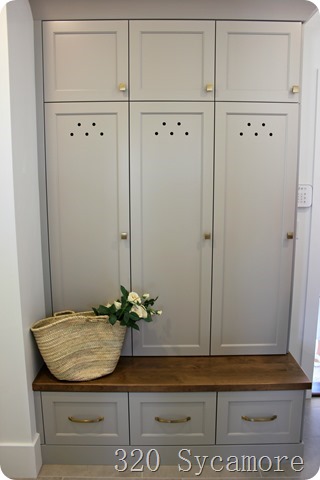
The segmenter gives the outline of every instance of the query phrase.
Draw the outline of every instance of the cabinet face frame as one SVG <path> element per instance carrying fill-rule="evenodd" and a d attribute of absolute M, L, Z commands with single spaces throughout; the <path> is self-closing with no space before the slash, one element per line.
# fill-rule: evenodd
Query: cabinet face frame
<path fill-rule="evenodd" d="M 93 20 L 95 21 L 43 21 L 44 80 L 44 93 L 46 102 L 76 101 L 128 101 L 128 21 Z M 124 84 L 126 88 L 122 91 L 119 84 Z"/>
<path fill-rule="evenodd" d="M 292 104 L 219 103 L 216 107 L 215 180 L 214 205 L 215 203 L 212 309 L 212 354 L 283 354 L 287 352 L 294 245 L 294 238 L 289 239 L 288 234 L 295 236 L 296 196 L 298 156 L 298 144 L 297 137 L 299 113 L 299 106 Z"/>
<path fill-rule="evenodd" d="M 212 239 L 213 139 L 213 104 L 207 102 L 195 103 L 142 103 L 134 102 L 131 106 L 131 218 L 131 236 L 132 286 L 135 291 L 145 291 L 159 296 L 156 307 L 163 310 L 163 315 L 157 318 L 150 324 L 142 324 L 139 332 L 133 332 L 133 355 L 209 355 Z M 173 268 L 174 258 L 177 264 Z"/>
<path fill-rule="evenodd" d="M 181 20 L 155 20 L 135 21 L 129 21 L 130 35 L 130 99 L 136 101 L 146 100 L 151 101 L 159 100 L 166 101 L 210 101 L 214 100 L 215 26 L 215 21 Z M 174 68 L 175 75 L 170 75 Z"/>
<path fill-rule="evenodd" d="M 229 21 L 218 21 L 216 26 L 217 36 L 216 42 L 217 46 L 216 59 L 216 101 L 237 101 L 299 102 L 300 69 L 301 53 L 301 23 L 297 22 Z M 293 87 L 298 87 L 298 92 L 293 91 Z"/>

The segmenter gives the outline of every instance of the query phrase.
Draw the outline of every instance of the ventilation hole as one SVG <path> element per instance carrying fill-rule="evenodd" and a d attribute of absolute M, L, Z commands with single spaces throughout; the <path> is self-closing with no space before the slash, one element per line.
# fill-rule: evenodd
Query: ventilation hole
<path fill-rule="evenodd" d="M 185 135 L 188 136 L 189 134 L 189 132 L 185 132 Z"/>
<path fill-rule="evenodd" d="M 243 132 L 240 132 L 240 136 L 243 136 Z"/>
<path fill-rule="evenodd" d="M 177 122 L 177 125 L 180 126 L 181 126 L 181 122 Z"/>
<path fill-rule="evenodd" d="M 171 136 L 174 135 L 174 132 L 171 131 L 170 134 Z"/>
<path fill-rule="evenodd" d="M 88 136 L 90 134 L 87 132 L 86 131 L 85 136 Z"/>
<path fill-rule="evenodd" d="M 255 136 L 258 136 L 258 134 L 259 133 L 255 132 Z"/>
<path fill-rule="evenodd" d="M 155 132 L 156 137 L 159 133 L 157 132 Z"/>
<path fill-rule="evenodd" d="M 165 126 L 166 126 L 166 122 L 163 122 L 162 125 Z"/>
<path fill-rule="evenodd" d="M 100 132 L 100 136 L 103 136 L 104 134 L 104 132 Z"/>
<path fill-rule="evenodd" d="M 93 121 L 92 126 L 96 126 L 96 123 L 94 122 Z"/>
<path fill-rule="evenodd" d="M 81 123 L 76 124 L 80 127 L 81 125 Z"/>
<path fill-rule="evenodd" d="M 248 125 L 250 128 L 251 124 L 252 123 L 247 123 L 247 127 Z"/>
<path fill-rule="evenodd" d="M 73 134 L 71 131 L 70 136 L 74 136 L 74 132 Z"/>
<path fill-rule="evenodd" d="M 273 133 L 269 133 L 269 136 L 273 136 Z"/>
<path fill-rule="evenodd" d="M 264 128 L 266 124 L 264 123 L 262 123 L 262 125 Z"/>

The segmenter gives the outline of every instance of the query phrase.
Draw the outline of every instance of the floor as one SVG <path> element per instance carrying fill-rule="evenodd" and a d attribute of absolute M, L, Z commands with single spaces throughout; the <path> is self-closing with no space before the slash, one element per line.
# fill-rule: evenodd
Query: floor
<path fill-rule="evenodd" d="M 209 467 L 205 467 L 199 476 L 199 468 L 193 467 L 189 473 L 178 472 L 178 466 L 161 466 L 159 470 L 153 473 L 145 469 L 143 473 L 124 472 L 120 473 L 115 470 L 114 466 L 100 465 L 86 466 L 88 465 L 43 465 L 39 475 L 38 480 L 99 480 L 111 478 L 149 479 L 153 479 L 157 480 L 161 478 L 168 480 L 187 478 L 220 479 L 255 479 L 262 478 L 277 479 L 282 478 L 287 480 L 292 479 L 309 479 L 315 476 L 319 469 L 320 463 L 320 397 L 314 397 L 306 401 L 304 436 L 305 447 L 304 460 L 304 467 L 301 472 L 294 471 L 302 468 L 297 465 L 292 468 L 290 464 L 280 466 L 279 471 L 275 472 L 276 467 L 267 472 L 262 470 L 247 472 L 231 472 L 226 468 L 220 472 L 216 472 Z M 229 469 L 234 470 L 236 466 L 232 465 Z M 216 469 L 221 468 L 221 465 L 217 465 Z M 316 480 L 320 480 L 320 473 Z"/>

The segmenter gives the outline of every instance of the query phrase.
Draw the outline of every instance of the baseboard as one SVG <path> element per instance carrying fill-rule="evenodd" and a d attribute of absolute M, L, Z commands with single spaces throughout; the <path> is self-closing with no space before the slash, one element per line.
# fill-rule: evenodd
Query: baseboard
<path fill-rule="evenodd" d="M 37 478 L 39 472 L 42 465 L 42 461 L 40 441 L 40 437 L 38 433 L 35 436 L 34 441 L 30 443 L 9 443 L 11 444 L 0 443 L 0 466 L 2 471 L 5 476 L 12 479 L 21 478 Z"/>

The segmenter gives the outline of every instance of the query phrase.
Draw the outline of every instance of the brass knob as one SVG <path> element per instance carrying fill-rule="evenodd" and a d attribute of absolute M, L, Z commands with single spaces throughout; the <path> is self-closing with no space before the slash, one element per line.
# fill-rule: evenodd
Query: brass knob
<path fill-rule="evenodd" d="M 210 240 L 211 238 L 211 233 L 204 233 L 204 240 Z"/>
<path fill-rule="evenodd" d="M 299 85 L 293 85 L 291 90 L 293 94 L 296 94 L 300 92 L 300 88 Z"/>
<path fill-rule="evenodd" d="M 127 232 L 121 232 L 120 237 L 122 240 L 127 240 L 128 236 Z"/>
<path fill-rule="evenodd" d="M 287 232 L 287 238 L 288 240 L 292 240 L 294 237 L 294 232 Z"/>
<path fill-rule="evenodd" d="M 126 83 L 120 83 L 119 86 L 119 91 L 123 92 L 127 91 L 127 87 Z"/>
<path fill-rule="evenodd" d="M 213 84 L 211 83 L 207 83 L 209 84 L 206 84 L 205 88 L 206 92 L 212 92 L 213 90 Z"/>

